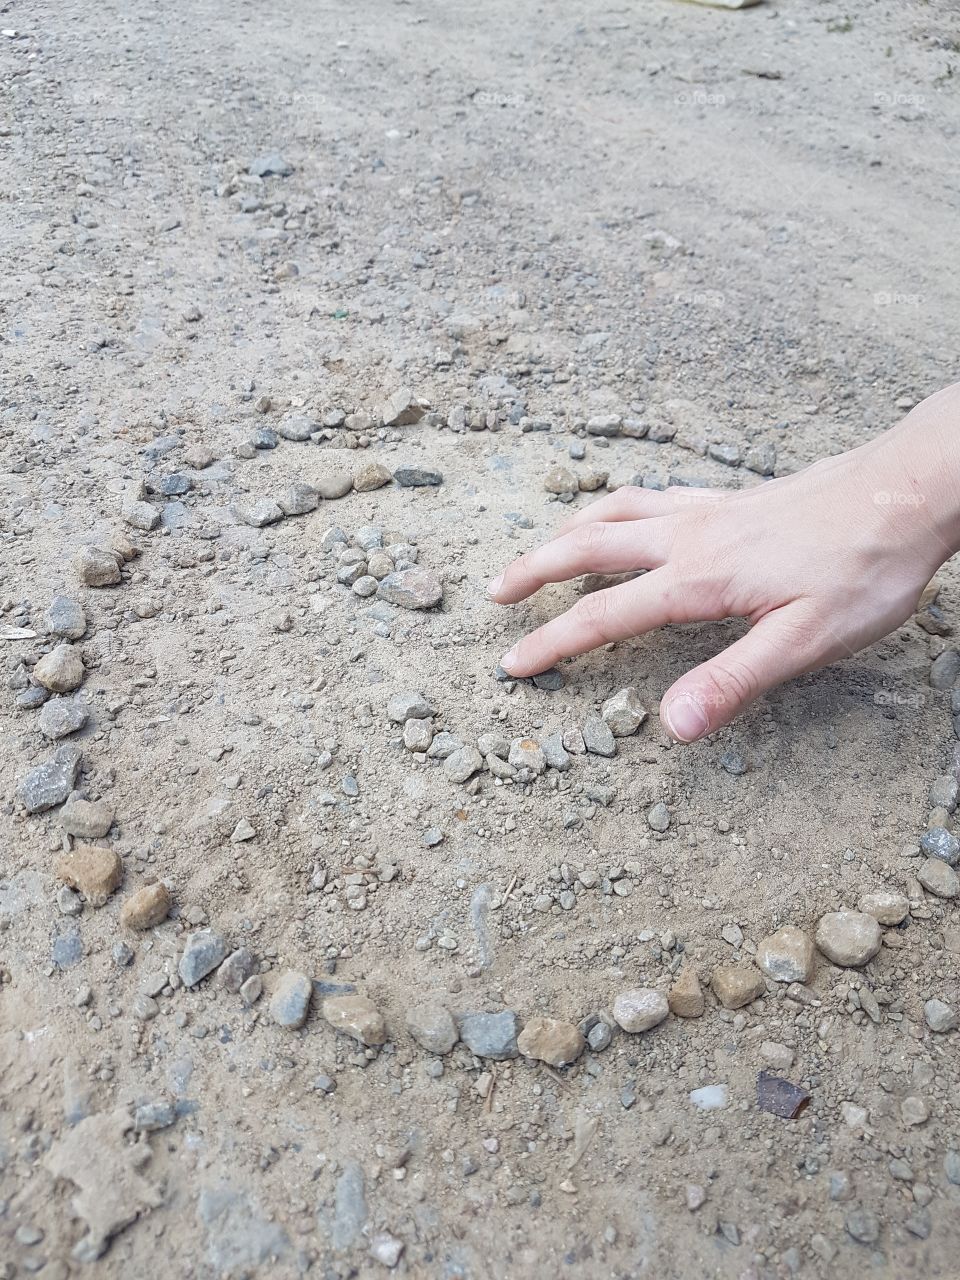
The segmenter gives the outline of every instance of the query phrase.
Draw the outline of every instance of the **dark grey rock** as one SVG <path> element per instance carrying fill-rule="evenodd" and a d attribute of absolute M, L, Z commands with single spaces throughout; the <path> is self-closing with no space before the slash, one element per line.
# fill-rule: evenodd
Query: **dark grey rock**
<path fill-rule="evenodd" d="M 45 615 L 45 624 L 49 633 L 67 639 L 80 639 L 86 631 L 86 620 L 81 604 L 69 597 L 60 595 L 53 599 Z"/>
<path fill-rule="evenodd" d="M 281 977 L 277 987 L 270 1001 L 270 1012 L 275 1022 L 280 1026 L 292 1029 L 301 1028 L 306 1020 L 313 988 L 310 978 L 303 974 L 295 971 L 286 971 Z"/>
<path fill-rule="evenodd" d="M 22 781 L 19 788 L 19 795 L 28 813 L 35 813 L 47 810 L 64 803 L 72 790 L 79 771 L 82 757 L 79 748 L 71 745 L 59 748 L 51 759 L 31 770 Z"/>
<path fill-rule="evenodd" d="M 294 483 L 285 490 L 278 500 L 278 504 L 284 515 L 289 517 L 307 514 L 315 510 L 319 502 L 319 493 L 313 486 L 303 483 Z"/>
<path fill-rule="evenodd" d="M 85 726 L 89 718 L 89 706 L 78 698 L 56 697 L 50 699 L 43 708 L 38 719 L 38 724 L 41 731 L 47 738 L 56 741 L 77 732 Z"/>
<path fill-rule="evenodd" d="M 158 488 L 160 495 L 164 497 L 177 497 L 182 496 L 190 492 L 193 486 L 193 481 L 190 477 L 182 473 L 173 473 L 161 479 Z"/>
<path fill-rule="evenodd" d="M 189 935 L 178 966 L 180 977 L 186 987 L 192 987 L 220 965 L 227 954 L 227 945 L 223 937 L 210 929 L 201 929 Z"/>
<path fill-rule="evenodd" d="M 710 458 L 727 466 L 734 467 L 739 466 L 741 459 L 741 452 L 739 446 L 729 443 L 715 443 L 709 445 L 707 451 Z"/>
<path fill-rule="evenodd" d="M 277 433 L 286 440 L 297 442 L 306 442 L 318 428 L 316 421 L 304 415 L 292 414 L 281 419 L 276 428 Z"/>
<path fill-rule="evenodd" d="M 260 156 L 249 163 L 247 171 L 252 175 L 260 178 L 272 176 L 288 177 L 295 172 L 295 167 L 278 152 L 274 151 Z"/>
<path fill-rule="evenodd" d="M 264 451 L 276 448 L 279 442 L 279 435 L 273 430 L 266 427 L 258 427 L 253 432 L 249 438 L 249 442 L 255 449 Z"/>
<path fill-rule="evenodd" d="M 223 961 L 218 970 L 218 979 L 221 985 L 228 991 L 235 993 L 239 992 L 244 982 L 257 971 L 257 961 L 253 952 L 246 948 L 239 948 L 233 952 Z"/>
<path fill-rule="evenodd" d="M 750 470 L 763 476 L 772 476 L 775 470 L 777 454 L 775 444 L 763 442 L 754 445 L 747 452 L 744 459 L 744 465 Z"/>
<path fill-rule="evenodd" d="M 16 707 L 21 710 L 35 710 L 44 705 L 52 696 L 51 691 L 39 685 L 30 684 L 15 700 Z"/>
<path fill-rule="evenodd" d="M 951 833 L 942 827 L 933 827 L 923 834 L 920 840 L 921 849 L 929 856 L 938 858 L 951 866 L 956 866 L 960 853 L 960 841 Z"/>
<path fill-rule="evenodd" d="M 362 1241 L 368 1213 L 365 1197 L 364 1175 L 361 1166 L 355 1161 L 351 1160 L 346 1162 L 342 1173 L 336 1182 L 335 1193 L 334 1219 L 331 1234 L 331 1242 L 335 1250 L 341 1251 L 354 1247 Z"/>
<path fill-rule="evenodd" d="M 507 1060 L 518 1056 L 517 1037 L 518 1031 L 517 1016 L 514 1011 L 506 1009 L 498 1013 L 470 1013 L 462 1016 L 459 1025 L 461 1039 L 475 1056 L 497 1060 Z"/>
<path fill-rule="evenodd" d="M 541 691 L 552 692 L 557 691 L 563 687 L 564 679 L 562 672 L 557 667 L 552 667 L 530 677 L 533 685 Z"/>
<path fill-rule="evenodd" d="M 583 727 L 583 738 L 587 751 L 591 754 L 609 758 L 615 756 L 617 751 L 616 739 L 609 725 L 599 716 L 589 716 Z"/>
<path fill-rule="evenodd" d="M 394 470 L 394 479 L 401 487 L 420 487 L 439 486 L 444 481 L 441 473 L 433 469 L 411 465 L 402 465 Z"/>
<path fill-rule="evenodd" d="M 51 955 L 52 962 L 62 969 L 75 967 L 83 958 L 84 954 L 83 942 L 78 929 L 75 925 L 65 928 L 54 940 Z"/>
<path fill-rule="evenodd" d="M 868 1244 L 873 1244 L 879 1239 L 880 1231 L 879 1221 L 875 1213 L 871 1210 L 861 1206 L 852 1209 L 847 1215 L 845 1221 L 846 1230 L 851 1237 L 859 1243 Z"/>
<path fill-rule="evenodd" d="M 741 776 L 748 772 L 749 766 L 743 756 L 737 751 L 731 749 L 723 752 L 720 757 L 720 764 L 725 771 L 734 776 Z"/>
<path fill-rule="evenodd" d="M 929 682 L 932 687 L 942 691 L 951 690 L 960 675 L 960 652 L 953 649 L 947 649 L 936 658 L 931 665 L 929 676 Z"/>

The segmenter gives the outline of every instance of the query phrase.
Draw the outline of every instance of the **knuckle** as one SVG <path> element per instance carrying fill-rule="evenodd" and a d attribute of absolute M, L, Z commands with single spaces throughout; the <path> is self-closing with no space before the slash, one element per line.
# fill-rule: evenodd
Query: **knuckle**
<path fill-rule="evenodd" d="M 714 670 L 709 672 L 705 690 L 707 698 L 714 700 L 719 707 L 729 703 L 740 704 L 753 700 L 759 693 L 760 683 L 754 670 L 746 663 L 739 659 L 725 659 L 714 663 Z"/>
<path fill-rule="evenodd" d="M 582 621 L 589 628 L 605 639 L 611 630 L 611 604 L 606 591 L 598 591 L 585 596 L 575 607 Z"/>
<path fill-rule="evenodd" d="M 608 532 L 606 526 L 598 522 L 594 522 L 583 526 L 572 534 L 575 553 L 583 559 L 591 559 L 602 553 L 608 544 Z"/>

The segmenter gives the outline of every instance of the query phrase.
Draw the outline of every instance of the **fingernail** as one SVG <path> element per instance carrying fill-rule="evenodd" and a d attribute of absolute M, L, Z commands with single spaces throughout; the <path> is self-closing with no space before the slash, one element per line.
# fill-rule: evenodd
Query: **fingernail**
<path fill-rule="evenodd" d="M 495 596 L 498 594 L 502 586 L 504 578 L 503 573 L 490 581 L 487 586 L 487 590 L 490 595 Z"/>
<path fill-rule="evenodd" d="M 513 648 L 501 658 L 501 666 L 507 669 L 515 663 L 518 656 L 517 649 Z"/>
<path fill-rule="evenodd" d="M 709 727 L 705 713 L 695 698 L 687 694 L 680 694 L 671 700 L 663 710 L 663 717 L 669 732 L 678 742 L 689 743 L 703 735 Z"/>

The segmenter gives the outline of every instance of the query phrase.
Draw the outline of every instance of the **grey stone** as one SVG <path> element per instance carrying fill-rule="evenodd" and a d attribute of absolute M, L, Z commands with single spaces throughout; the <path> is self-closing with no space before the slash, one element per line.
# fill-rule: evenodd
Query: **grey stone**
<path fill-rule="evenodd" d="M 331 1233 L 331 1242 L 335 1250 L 344 1251 L 361 1243 L 368 1213 L 365 1197 L 365 1186 L 362 1168 L 356 1161 L 348 1160 L 335 1185 L 334 1202 L 334 1220 Z"/>
<path fill-rule="evenodd" d="M 98 588 L 119 584 L 122 579 L 120 564 L 122 558 L 111 549 L 89 545 L 82 548 L 76 557 L 75 565 L 79 579 L 85 585 Z"/>
<path fill-rule="evenodd" d="M 730 749 L 723 751 L 720 757 L 720 765 L 727 772 L 733 776 L 742 776 L 748 772 L 749 766 L 743 756 L 737 751 Z"/>
<path fill-rule="evenodd" d="M 956 898 L 960 892 L 960 878 L 952 867 L 939 859 L 931 858 L 923 862 L 916 875 L 922 887 L 937 896 L 947 899 Z"/>
<path fill-rule="evenodd" d="M 259 156 L 249 163 L 247 171 L 252 175 L 258 177 L 278 176 L 283 177 L 289 176 L 295 171 L 294 166 L 287 161 L 279 152 L 275 151 Z"/>
<path fill-rule="evenodd" d="M 616 755 L 617 749 L 615 737 L 608 724 L 600 716 L 589 716 L 583 727 L 583 739 L 588 753 L 608 758 Z"/>
<path fill-rule="evenodd" d="M 741 452 L 738 445 L 730 443 L 713 443 L 708 446 L 707 453 L 710 458 L 729 467 L 735 467 L 739 465 L 741 460 Z"/>
<path fill-rule="evenodd" d="M 450 1052 L 458 1040 L 458 1031 L 454 1020 L 448 1009 L 437 1000 L 427 1000 L 408 1008 L 406 1015 L 406 1026 L 413 1039 L 422 1047 L 428 1051 L 437 1054 L 445 1054 Z"/>
<path fill-rule="evenodd" d="M 938 1033 L 945 1033 L 955 1029 L 959 1023 L 956 1011 L 949 1005 L 937 998 L 931 998 L 924 1003 L 924 1018 L 931 1031 Z"/>
<path fill-rule="evenodd" d="M 393 393 L 382 406 L 379 416 L 383 426 L 400 426 L 413 425 L 421 420 L 429 407 L 427 403 L 416 398 L 409 387 L 402 387 Z"/>
<path fill-rule="evenodd" d="M 169 1127 L 176 1121 L 177 1115 L 173 1102 L 164 1101 L 145 1102 L 136 1106 L 134 1114 L 134 1128 L 136 1132 L 155 1132 Z"/>
<path fill-rule="evenodd" d="M 169 498 L 184 496 L 192 490 L 193 482 L 191 477 L 182 473 L 171 473 L 161 479 L 158 488 L 159 493 L 162 497 Z"/>
<path fill-rule="evenodd" d="M 280 436 L 273 430 L 263 426 L 255 428 L 248 440 L 253 448 L 262 451 L 268 451 L 276 448 L 279 443 Z"/>
<path fill-rule="evenodd" d="M 402 487 L 422 487 L 439 486 L 443 481 L 443 476 L 439 471 L 429 468 L 411 465 L 403 465 L 394 469 L 393 476 L 395 481 Z"/>
<path fill-rule="evenodd" d="M 664 802 L 658 802 L 651 806 L 646 815 L 648 825 L 653 830 L 662 833 L 669 829 L 671 818 L 669 809 Z"/>
<path fill-rule="evenodd" d="M 546 761 L 542 748 L 536 740 L 529 738 L 517 738 L 511 744 L 508 756 L 508 762 L 514 768 L 520 770 L 527 770 L 530 774 L 539 775 L 546 769 Z"/>
<path fill-rule="evenodd" d="M 281 977 L 277 987 L 270 1001 L 270 1012 L 275 1022 L 280 1026 L 293 1029 L 301 1027 L 306 1021 L 313 988 L 310 978 L 299 972 L 288 970 Z"/>
<path fill-rule="evenodd" d="M 823 954 L 835 964 L 845 967 L 858 967 L 865 964 L 876 955 L 881 948 L 881 927 L 874 917 L 862 912 L 844 910 L 825 914 L 818 923 L 815 938 L 817 946 Z"/>
<path fill-rule="evenodd" d="M 79 748 L 68 745 L 59 748 L 49 760 L 31 770 L 21 782 L 18 791 L 27 812 L 31 814 L 44 811 L 64 803 L 71 792 L 79 772 L 82 757 Z"/>
<path fill-rule="evenodd" d="M 421 692 L 414 690 L 404 690 L 393 694 L 387 703 L 387 717 L 394 723 L 404 723 L 410 719 L 426 719 L 434 715 L 434 708 L 425 696 Z"/>
<path fill-rule="evenodd" d="M 472 746 L 463 746 L 448 756 L 445 761 L 444 770 L 452 782 L 461 784 L 466 782 L 475 773 L 483 767 L 484 761 L 482 756 L 477 748 Z"/>
<path fill-rule="evenodd" d="M 960 856 L 960 841 L 951 833 L 943 827 L 936 826 L 925 832 L 920 840 L 921 849 L 929 856 L 940 859 L 952 867 L 956 865 Z"/>
<path fill-rule="evenodd" d="M 318 430 L 318 423 L 313 419 L 307 416 L 298 414 L 289 414 L 278 422 L 275 429 L 281 438 L 294 442 L 306 442 L 314 432 Z"/>
<path fill-rule="evenodd" d="M 107 835 L 115 817 L 112 807 L 104 800 L 90 801 L 79 795 L 70 795 L 59 815 L 60 826 L 70 835 L 86 840 L 99 839 Z"/>
<path fill-rule="evenodd" d="M 405 609 L 418 610 L 433 608 L 441 602 L 443 593 L 442 585 L 435 577 L 425 570 L 417 567 L 393 572 L 379 582 L 377 594 L 378 598 Z"/>
<path fill-rule="evenodd" d="M 464 744 L 461 739 L 454 734 L 447 731 L 442 731 L 435 734 L 427 755 L 432 759 L 446 759 L 463 748 Z"/>
<path fill-rule="evenodd" d="M 50 691 L 38 685 L 29 684 L 25 690 L 19 694 L 15 700 L 16 707 L 20 710 L 35 710 L 43 706 L 52 696 Z"/>
<path fill-rule="evenodd" d="M 178 966 L 180 977 L 185 986 L 190 987 L 195 985 L 220 965 L 227 955 L 227 944 L 223 937 L 209 928 L 205 928 L 190 934 Z"/>
<path fill-rule="evenodd" d="M 563 772 L 569 770 L 571 766 L 571 758 L 564 747 L 561 733 L 557 732 L 547 737 L 541 742 L 541 746 L 546 766 L 551 767 Z"/>
<path fill-rule="evenodd" d="M 51 955 L 52 962 L 60 968 L 65 969 L 74 967 L 83 959 L 84 949 L 81 937 L 76 925 L 71 925 L 66 927 L 54 939 Z"/>
<path fill-rule="evenodd" d="M 89 706 L 79 698 L 54 697 L 48 700 L 41 711 L 38 720 L 38 725 L 42 733 L 49 739 L 56 741 L 77 732 L 85 726 L 89 718 Z"/>
<path fill-rule="evenodd" d="M 775 470 L 777 453 L 775 445 L 771 443 L 761 442 L 752 446 L 745 455 L 744 464 L 748 469 L 763 476 L 772 476 Z"/>
<path fill-rule="evenodd" d="M 79 650 L 71 644 L 62 642 L 38 661 L 33 668 L 32 677 L 33 681 L 53 693 L 66 693 L 74 691 L 82 684 L 85 672 L 83 661 Z"/>
<path fill-rule="evenodd" d="M 955 1185 L 960 1185 L 960 1151 L 954 1150 L 948 1150 L 945 1155 L 943 1162 L 944 1172 L 949 1182 Z"/>
<path fill-rule="evenodd" d="M 257 971 L 257 959 L 252 951 L 242 946 L 229 954 L 219 967 L 218 972 L 218 981 L 227 991 L 238 993 L 246 980 Z"/>
<path fill-rule="evenodd" d="M 278 499 L 278 504 L 285 516 L 292 517 L 306 514 L 315 510 L 319 502 L 319 493 L 313 486 L 303 483 L 294 483 L 285 490 Z"/>
<path fill-rule="evenodd" d="M 335 500 L 343 497 L 353 489 L 353 474 L 345 471 L 336 471 L 317 478 L 314 482 L 314 486 L 320 497 L 326 500 Z"/>
<path fill-rule="evenodd" d="M 58 908 L 63 915 L 70 917 L 80 915 L 83 909 L 83 901 L 79 894 L 69 887 L 65 885 L 58 890 L 57 901 Z"/>
<path fill-rule="evenodd" d="M 631 686 L 623 689 L 605 701 L 601 709 L 601 715 L 615 737 L 626 737 L 635 733 L 647 718 L 648 714 L 642 703 L 637 689 Z"/>
<path fill-rule="evenodd" d="M 638 1033 L 648 1030 L 662 1022 L 668 1016 L 669 1008 L 667 997 L 651 988 L 638 988 L 621 992 L 616 996 L 613 1006 L 613 1017 L 620 1027 L 630 1033 Z"/>
<path fill-rule="evenodd" d="M 762 939 L 757 948 L 756 962 L 764 974 L 776 981 L 808 983 L 813 976 L 815 965 L 815 953 L 812 941 L 797 926 L 785 925 L 774 933 Z"/>
<path fill-rule="evenodd" d="M 160 511 L 147 501 L 136 498 L 128 498 L 122 503 L 121 512 L 125 521 L 132 527 L 145 532 L 153 531 L 160 522 Z"/>
<path fill-rule="evenodd" d="M 929 682 L 932 687 L 938 690 L 945 691 L 952 689 L 960 675 L 960 652 L 953 649 L 946 649 L 932 662 L 929 674 Z"/>
<path fill-rule="evenodd" d="M 232 509 L 237 518 L 247 525 L 260 528 L 276 522 L 282 519 L 284 514 L 279 505 L 271 499 L 247 497 L 236 499 L 232 505 Z"/>
<path fill-rule="evenodd" d="M 928 798 L 931 806 L 944 808 L 949 813 L 953 813 L 957 806 L 958 792 L 958 782 L 952 775 L 945 775 L 937 778 L 931 785 Z"/>
<path fill-rule="evenodd" d="M 615 437 L 620 434 L 622 425 L 622 418 L 618 415 L 607 414 L 594 416 L 588 419 L 586 425 L 586 430 L 589 435 L 609 437 Z"/>
<path fill-rule="evenodd" d="M 874 1244 L 879 1239 L 880 1231 L 879 1219 L 872 1210 L 858 1205 L 847 1214 L 845 1221 L 846 1230 L 851 1237 L 859 1243 L 868 1244 Z"/>
<path fill-rule="evenodd" d="M 556 692 L 564 686 L 564 678 L 562 673 L 557 667 L 551 667 L 528 678 L 534 687 L 543 692 Z"/>
<path fill-rule="evenodd" d="M 45 615 L 45 624 L 50 634 L 73 640 L 81 638 L 86 630 L 86 620 L 81 604 L 69 597 L 61 595 L 53 599 Z"/>
<path fill-rule="evenodd" d="M 460 1038 L 475 1056 L 495 1060 L 505 1060 L 519 1056 L 517 1037 L 518 1032 L 517 1015 L 511 1010 L 506 1009 L 498 1013 L 468 1013 L 460 1018 Z"/>

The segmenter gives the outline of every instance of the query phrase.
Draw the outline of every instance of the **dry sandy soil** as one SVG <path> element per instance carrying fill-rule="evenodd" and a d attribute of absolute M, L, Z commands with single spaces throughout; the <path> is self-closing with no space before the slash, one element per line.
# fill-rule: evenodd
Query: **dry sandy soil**
<path fill-rule="evenodd" d="M 543 490 L 551 466 L 645 483 L 763 484 L 754 470 L 714 459 L 773 446 L 777 475 L 865 440 L 958 373 L 958 30 L 948 0 L 789 0 L 732 13 L 664 0 L 627 5 L 394 3 L 145 5 L 4 2 L 2 20 L 2 648 L 8 689 L 0 715 L 0 1276 L 242 1276 L 605 1277 L 955 1276 L 960 1236 L 960 1033 L 929 1030 L 923 1003 L 960 1004 L 960 909 L 919 885 L 920 839 L 956 768 L 950 692 L 929 686 L 930 661 L 954 642 L 910 624 L 859 657 L 779 690 L 710 742 L 678 750 L 651 718 L 611 756 L 574 755 L 568 771 L 454 782 L 443 759 L 407 750 L 386 706 L 403 689 L 425 694 L 437 733 L 569 739 L 616 690 L 635 685 L 649 710 L 675 678 L 739 627 L 678 627 L 566 664 L 560 691 L 497 683 L 492 670 L 515 635 L 577 594 L 564 586 L 510 613 L 488 603 L 483 584 L 497 566 L 547 535 L 570 509 Z M 428 1052 L 407 1033 L 407 1012 L 428 996 L 450 1009 L 596 1019 L 632 986 L 662 991 L 692 966 L 706 989 L 706 1012 L 584 1052 L 571 1067 Z M 760 939 L 786 922 L 812 935 L 819 917 L 887 888 L 910 906 L 866 968 L 839 969 L 822 956 L 807 988 L 768 981 L 743 1009 L 722 1009 L 707 985 L 716 964 L 751 963 Z M 100 908 L 63 889 L 55 868 L 70 838 L 60 807 L 27 815 L 22 784 L 59 746 L 82 751 L 75 789 L 115 816 L 101 843 L 122 857 L 124 883 Z M 353 594 L 324 535 L 333 526 L 411 545 L 444 589 L 440 607 L 416 612 Z M 82 604 L 85 726 L 59 744 L 45 736 L 32 669 L 55 644 L 44 616 L 62 595 Z M 379 464 L 437 469 L 442 485 L 355 492 L 262 528 L 243 522 L 244 505 Z M 264 995 L 249 1003 L 213 974 L 188 990 L 177 975 L 187 936 L 203 928 L 252 953 Z M 386 1020 L 386 1044 L 365 1049 L 324 1019 L 324 993 L 355 988 Z M 139 549 L 112 587 L 81 585 L 77 553 L 124 535 Z M 318 983 L 302 1030 L 277 1026 L 270 1002 L 286 969 Z M 794 1121 L 757 1107 L 757 1072 L 772 1066 L 812 1096 Z M 157 880 L 173 894 L 168 919 L 143 933 L 121 924 L 121 904 Z M 382 426 L 381 405 L 402 387 L 433 407 L 417 423 Z M 313 437 L 254 449 L 251 436 L 306 419 Z M 960 584 L 948 566 L 940 598 L 946 632 L 956 619 Z M 599 414 L 643 424 L 607 439 L 584 429 Z M 142 483 L 157 529 L 125 523 Z M 725 1085 L 724 1107 L 700 1110 L 690 1092 Z M 647 813 L 662 801 L 670 824 L 655 831 Z"/>

